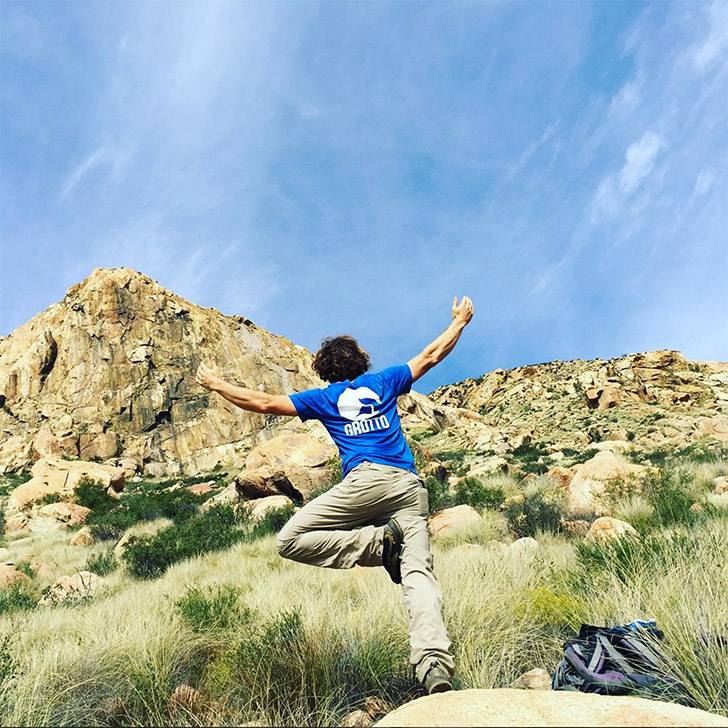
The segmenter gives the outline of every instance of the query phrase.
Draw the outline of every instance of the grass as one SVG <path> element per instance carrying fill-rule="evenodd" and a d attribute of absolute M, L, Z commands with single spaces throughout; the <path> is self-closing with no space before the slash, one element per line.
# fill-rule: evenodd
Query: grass
<path fill-rule="evenodd" d="M 344 570 L 319 569 L 281 559 L 276 552 L 274 517 L 253 537 L 250 523 L 231 529 L 249 536 L 225 547 L 166 563 L 156 579 L 138 581 L 128 569 L 116 568 L 105 577 L 107 589 L 74 609 L 21 607 L 22 598 L 0 615 L 0 723 L 6 725 L 237 725 L 254 722 L 264 725 L 338 725 L 349 711 L 362 707 L 367 696 L 378 696 L 394 707 L 417 694 L 409 675 L 406 619 L 400 591 L 381 568 Z M 728 561 L 728 519 L 706 515 L 689 523 L 682 520 L 683 510 L 669 506 L 665 519 L 638 539 L 603 546 L 571 540 L 541 527 L 549 519 L 535 518 L 534 533 L 541 547 L 532 557 L 497 549 L 463 551 L 442 540 L 433 542 L 436 570 L 443 589 L 446 621 L 456 656 L 458 688 L 506 687 L 523 672 L 540 666 L 552 672 L 562 657 L 562 644 L 584 623 L 611 625 L 655 617 L 666 638 L 661 646 L 672 673 L 687 686 L 697 707 L 728 716 L 728 652 L 721 638 L 728 634 Z M 11 546 L 13 556 L 36 554 L 42 560 L 62 564 L 66 574 L 106 552 L 67 546 L 68 535 L 38 534 L 28 543 Z M 202 696 L 195 706 L 170 711 L 169 696 L 181 684 L 191 685 Z M 505 518 L 486 509 L 482 537 L 504 538 Z M 196 514 L 185 520 L 157 522 L 157 536 L 202 526 Z M 673 475 L 667 485 L 699 495 L 707 485 Z M 551 498 L 544 477 L 526 495 Z M 227 538 L 219 525 L 207 530 Z M 508 495 L 511 482 L 497 481 Z M 478 534 L 460 534 L 468 542 Z M 28 588 L 38 591 L 37 577 Z"/>

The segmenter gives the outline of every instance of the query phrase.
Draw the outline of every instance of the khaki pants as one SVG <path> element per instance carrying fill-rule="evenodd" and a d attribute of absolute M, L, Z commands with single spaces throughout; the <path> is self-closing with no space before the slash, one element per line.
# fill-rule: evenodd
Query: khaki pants
<path fill-rule="evenodd" d="M 307 504 L 292 517 L 277 536 L 280 556 L 307 564 L 332 568 L 351 568 L 355 566 L 382 566 L 383 526 L 394 517 L 405 533 L 401 559 L 401 570 L 404 601 L 408 616 L 411 652 L 410 661 L 416 668 L 417 679 L 422 680 L 433 661 L 437 661 L 452 674 L 454 667 L 450 646 L 442 615 L 442 591 L 434 575 L 427 527 L 428 509 L 427 492 L 418 476 L 404 469 L 366 461 L 351 470 L 343 481 Z"/>

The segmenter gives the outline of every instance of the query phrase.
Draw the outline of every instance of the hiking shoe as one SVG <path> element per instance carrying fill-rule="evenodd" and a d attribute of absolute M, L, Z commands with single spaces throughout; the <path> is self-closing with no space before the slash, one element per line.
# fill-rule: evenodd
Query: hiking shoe
<path fill-rule="evenodd" d="M 424 679 L 423 684 L 428 695 L 452 690 L 452 686 L 450 677 L 448 673 L 438 662 L 434 662 L 427 672 Z"/>
<path fill-rule="evenodd" d="M 400 561 L 402 545 L 404 538 L 404 533 L 396 520 L 392 519 L 384 526 L 383 543 L 383 555 L 382 559 L 384 567 L 387 571 L 395 584 L 400 584 L 402 580 L 401 578 Z"/>

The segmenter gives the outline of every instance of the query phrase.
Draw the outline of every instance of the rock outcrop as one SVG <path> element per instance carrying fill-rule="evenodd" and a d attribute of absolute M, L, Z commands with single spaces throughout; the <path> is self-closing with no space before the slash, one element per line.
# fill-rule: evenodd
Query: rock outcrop
<path fill-rule="evenodd" d="M 149 277 L 126 268 L 94 270 L 86 280 L 70 288 L 63 299 L 0 340 L 0 473 L 27 469 L 36 458 L 50 455 L 101 460 L 135 458 L 147 473 L 162 475 L 194 474 L 243 457 L 252 447 L 281 432 L 305 429 L 299 421 L 245 412 L 195 384 L 194 377 L 199 360 L 215 358 L 227 379 L 274 392 L 291 392 L 322 385 L 310 369 L 310 352 L 263 329 L 241 316 L 224 316 L 214 309 L 200 307 L 166 290 Z"/>
<path fill-rule="evenodd" d="M 728 440 L 728 363 L 689 361 L 676 351 L 654 351 L 606 360 L 553 362 L 492 371 L 480 377 L 441 387 L 428 396 L 437 406 L 461 413 L 465 407 L 474 416 L 467 420 L 461 415 L 451 419 L 426 444 L 434 451 L 466 451 L 466 462 L 473 475 L 504 468 L 502 458 L 518 449 L 541 445 L 549 457 L 542 459 L 547 465 L 569 466 L 566 453 L 594 448 L 651 450 L 660 447 L 679 449 L 698 443 L 721 443 Z"/>
<path fill-rule="evenodd" d="M 660 726 L 728 726 L 728 718 L 680 705 L 632 697 L 617 697 L 561 691 L 507 689 L 487 690 L 480 689 L 448 692 L 420 698 L 407 703 L 373 725 L 380 727 L 449 726 L 623 726 L 627 727 Z"/>

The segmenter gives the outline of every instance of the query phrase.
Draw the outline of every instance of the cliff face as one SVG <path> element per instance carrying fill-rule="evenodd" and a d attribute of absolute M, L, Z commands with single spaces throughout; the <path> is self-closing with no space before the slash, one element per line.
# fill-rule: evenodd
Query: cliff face
<path fill-rule="evenodd" d="M 299 421 L 244 412 L 195 384 L 194 375 L 200 359 L 214 357 L 227 379 L 276 392 L 289 392 L 322 385 L 310 369 L 311 353 L 241 317 L 224 316 L 215 309 L 199 307 L 164 289 L 149 277 L 125 268 L 95 270 L 85 281 L 70 288 L 64 299 L 0 340 L 0 468 L 13 471 L 28 465 L 43 452 L 87 459 L 133 458 L 147 473 L 189 473 L 208 470 L 223 462 L 235 462 L 258 443 L 289 429 L 302 429 Z"/>

